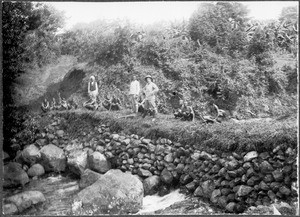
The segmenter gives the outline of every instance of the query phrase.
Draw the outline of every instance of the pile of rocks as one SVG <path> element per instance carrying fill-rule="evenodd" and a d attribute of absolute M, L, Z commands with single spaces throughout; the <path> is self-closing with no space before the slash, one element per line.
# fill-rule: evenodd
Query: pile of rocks
<path fill-rule="evenodd" d="M 28 177 L 36 177 L 50 171 L 59 172 L 69 170 L 81 177 L 81 188 L 85 188 L 96 182 L 101 175 L 112 169 L 118 169 L 130 172 L 134 175 L 138 175 L 143 183 L 144 195 L 157 193 L 166 194 L 170 187 L 179 186 L 184 190 L 230 212 L 240 213 L 250 206 L 267 205 L 276 200 L 288 200 L 298 195 L 291 184 L 297 180 L 296 150 L 285 144 L 278 145 L 273 151 L 260 153 L 253 151 L 246 153 L 232 153 L 219 155 L 199 150 L 196 145 L 183 145 L 164 138 L 152 140 L 136 135 L 127 135 L 123 133 L 111 132 L 109 126 L 101 125 L 86 129 L 82 132 L 82 136 L 74 139 L 69 138 L 68 134 L 59 128 L 61 120 L 55 122 L 47 127 L 44 133 L 39 133 L 34 144 L 25 147 L 16 159 L 17 163 L 8 163 L 5 175 L 5 186 L 11 186 L 17 184 L 23 185 L 29 181 Z M 19 170 L 26 169 L 18 176 L 13 174 L 9 176 L 13 164 Z"/>

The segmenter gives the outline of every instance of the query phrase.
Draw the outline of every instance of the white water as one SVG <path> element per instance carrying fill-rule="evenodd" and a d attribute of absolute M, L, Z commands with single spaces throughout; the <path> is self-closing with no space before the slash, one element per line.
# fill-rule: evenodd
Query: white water
<path fill-rule="evenodd" d="M 185 200 L 186 196 L 183 194 L 179 193 L 179 189 L 177 189 L 162 197 L 158 196 L 158 194 L 152 195 L 151 196 L 149 195 L 143 198 L 143 208 L 136 214 L 150 214 L 154 212 L 155 211 L 166 208 L 177 202 L 179 202 Z"/>

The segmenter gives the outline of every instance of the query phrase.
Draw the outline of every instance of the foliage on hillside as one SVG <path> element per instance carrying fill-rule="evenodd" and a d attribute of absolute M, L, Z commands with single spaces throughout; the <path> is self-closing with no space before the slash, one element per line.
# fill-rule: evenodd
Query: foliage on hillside
<path fill-rule="evenodd" d="M 201 4 L 188 21 L 165 23 L 140 27 L 128 22 L 105 21 L 101 20 L 88 24 L 79 26 L 62 35 L 62 53 L 76 55 L 80 60 L 90 62 L 87 75 L 93 74 L 97 76 L 103 93 L 100 99 L 107 93 L 112 91 L 125 101 L 131 76 L 135 74 L 143 84 L 145 74 L 152 74 L 161 91 L 157 100 L 166 107 L 170 109 L 168 102 L 173 92 L 177 92 L 191 102 L 196 107 L 202 107 L 206 103 L 214 103 L 233 114 L 237 113 L 243 117 L 251 117 L 250 113 L 263 116 L 276 115 L 286 112 L 296 112 L 296 102 L 293 96 L 297 94 L 296 78 L 297 74 L 296 70 L 297 64 L 294 51 L 297 46 L 297 14 L 294 8 L 284 8 L 280 19 L 269 22 L 258 22 L 248 19 L 247 10 L 241 3 L 219 2 Z M 281 58 L 287 57 L 287 64 L 279 66 L 276 56 L 280 53 Z M 275 110 L 274 104 L 279 104 Z M 283 109 L 278 109 L 281 103 Z"/>

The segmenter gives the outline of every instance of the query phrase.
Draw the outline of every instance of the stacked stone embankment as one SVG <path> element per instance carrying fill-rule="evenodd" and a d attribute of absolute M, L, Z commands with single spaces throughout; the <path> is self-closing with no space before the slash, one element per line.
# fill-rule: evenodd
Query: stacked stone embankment
<path fill-rule="evenodd" d="M 168 192 L 171 187 L 179 187 L 185 192 L 209 202 L 215 206 L 232 213 L 241 213 L 249 206 L 268 205 L 277 200 L 288 201 L 298 196 L 292 184 L 297 181 L 297 151 L 286 144 L 280 144 L 271 151 L 259 153 L 255 150 L 242 153 L 224 153 L 220 155 L 203 151 L 198 149 L 199 145 L 183 145 L 165 138 L 159 138 L 153 140 L 133 134 L 127 135 L 121 132 L 111 132 L 110 127 L 103 123 L 88 129 L 77 138 L 71 139 L 66 131 L 61 130 L 60 121 L 55 121 L 55 123 L 48 126 L 45 131 L 38 134 L 35 142 L 25 147 L 16 159 L 17 163 L 8 163 L 5 167 L 10 167 L 14 164 L 17 172 L 21 170 L 19 177 L 10 173 L 12 169 L 7 169 L 4 178 L 9 177 L 5 180 L 6 186 L 24 185 L 29 181 L 28 176 L 34 178 L 47 172 L 62 172 L 69 170 L 81 177 L 80 186 L 83 190 L 92 185 L 111 169 L 119 169 L 124 172 L 128 172 L 139 177 L 143 184 L 144 195 L 158 193 L 162 195 Z M 23 171 L 29 175 L 24 175 Z"/>

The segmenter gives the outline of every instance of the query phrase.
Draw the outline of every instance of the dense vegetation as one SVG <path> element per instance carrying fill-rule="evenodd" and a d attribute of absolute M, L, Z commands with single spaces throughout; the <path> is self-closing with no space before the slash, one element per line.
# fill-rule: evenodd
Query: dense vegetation
<path fill-rule="evenodd" d="M 249 18 L 247 9 L 243 4 L 232 2 L 203 3 L 197 8 L 188 21 L 174 22 L 140 26 L 124 21 L 110 21 L 100 20 L 87 24 L 79 24 L 66 32 L 58 34 L 58 30 L 64 26 L 64 14 L 46 4 L 27 2 L 2 2 L 3 42 L 3 78 L 4 132 L 5 138 L 11 138 L 11 126 L 15 126 L 11 106 L 16 104 L 15 85 L 23 82 L 26 85 L 40 85 L 31 83 L 27 84 L 24 80 L 19 79 L 20 75 L 29 75 L 31 70 L 39 69 L 45 65 L 54 62 L 62 55 L 68 55 L 76 57 L 79 62 L 85 62 L 90 64 L 85 69 L 87 75 L 92 74 L 97 75 L 102 93 L 110 91 L 124 98 L 127 92 L 130 79 L 130 75 L 136 74 L 142 83 L 145 74 L 151 74 L 161 90 L 157 96 L 161 106 L 170 109 L 170 97 L 174 91 L 183 96 L 202 111 L 208 111 L 207 107 L 213 103 L 235 115 L 242 117 L 280 115 L 297 111 L 297 61 L 296 57 L 298 46 L 298 12 L 296 7 L 287 7 L 283 9 L 279 19 L 261 22 Z"/>

